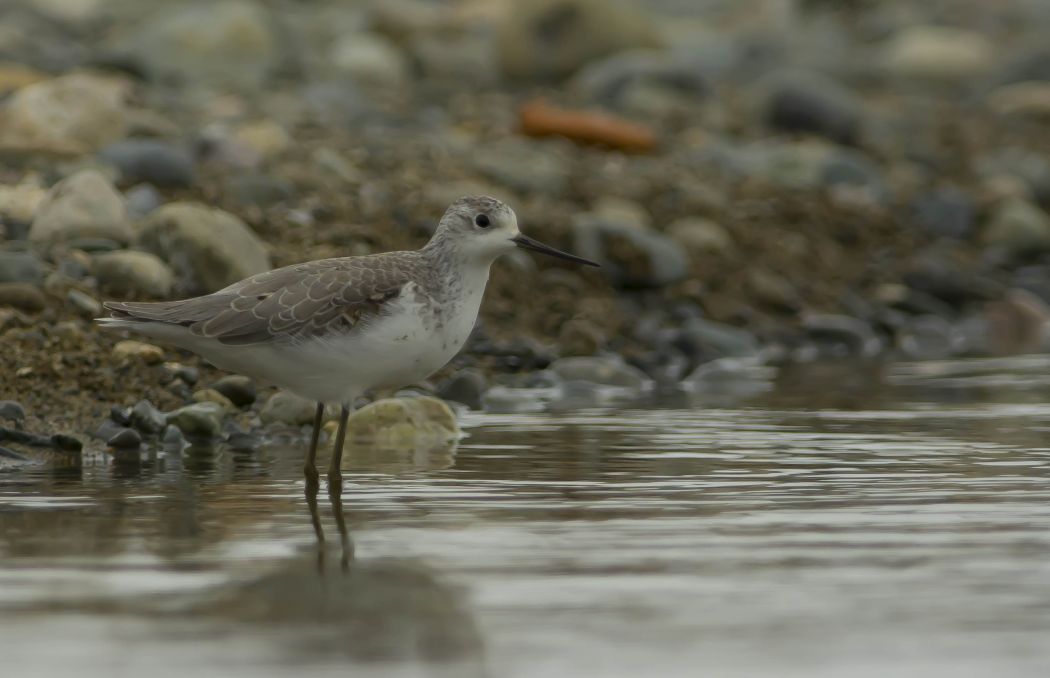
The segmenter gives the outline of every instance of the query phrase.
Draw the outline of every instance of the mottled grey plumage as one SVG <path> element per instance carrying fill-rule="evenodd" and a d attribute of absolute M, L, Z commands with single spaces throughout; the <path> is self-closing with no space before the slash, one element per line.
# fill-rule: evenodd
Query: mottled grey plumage
<path fill-rule="evenodd" d="M 295 341 L 329 333 L 346 333 L 383 312 L 384 304 L 398 296 L 406 283 L 413 281 L 436 294 L 434 275 L 419 252 L 395 252 L 363 257 L 334 258 L 293 265 L 255 275 L 210 295 L 179 301 L 153 303 L 105 302 L 104 307 L 113 312 L 113 318 L 174 324 L 186 327 L 196 336 L 216 339 L 225 345 L 242 345 L 274 341 Z"/>

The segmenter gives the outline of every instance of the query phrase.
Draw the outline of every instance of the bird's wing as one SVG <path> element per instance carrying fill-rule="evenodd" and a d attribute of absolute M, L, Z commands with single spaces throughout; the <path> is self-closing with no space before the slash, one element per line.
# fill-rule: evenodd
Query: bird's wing
<path fill-rule="evenodd" d="M 366 259 L 357 257 L 323 260 L 289 266 L 256 275 L 209 295 L 180 301 L 152 303 L 107 302 L 103 305 L 118 319 L 175 324 L 187 327 L 193 335 L 216 339 L 226 345 L 244 345 L 303 339 L 329 332 L 351 332 L 357 326 L 383 314 L 384 310 L 412 278 L 414 263 L 402 253 L 395 253 L 402 256 L 375 255 Z"/>

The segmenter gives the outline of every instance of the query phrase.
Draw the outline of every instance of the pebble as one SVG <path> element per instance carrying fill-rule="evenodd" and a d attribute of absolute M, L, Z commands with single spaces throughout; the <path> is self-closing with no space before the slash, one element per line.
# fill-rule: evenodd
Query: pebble
<path fill-rule="evenodd" d="M 817 134 L 840 144 L 854 144 L 859 141 L 863 125 L 862 104 L 853 93 L 834 80 L 814 72 L 791 70 L 775 72 L 767 77 L 761 86 L 761 117 L 770 128 L 783 132 Z"/>
<path fill-rule="evenodd" d="M 409 61 L 397 46 L 382 36 L 368 33 L 352 33 L 339 37 L 330 49 L 329 64 L 340 73 L 349 76 L 361 83 L 371 85 L 397 85 L 406 82 L 410 76 Z"/>
<path fill-rule="evenodd" d="M 711 91 L 711 84 L 694 62 L 675 52 L 658 50 L 643 50 L 639 49 L 616 53 L 599 61 L 592 62 L 580 70 L 573 80 L 572 87 L 590 101 L 617 110 L 636 110 L 641 93 L 654 97 L 662 96 L 668 98 L 673 109 L 680 103 L 695 109 L 696 103 L 707 98 Z"/>
<path fill-rule="evenodd" d="M 148 434 L 157 434 L 164 430 L 166 423 L 166 419 L 165 414 L 158 410 L 149 400 L 143 399 L 138 402 L 131 410 L 129 414 L 129 422 L 133 427 L 142 432 Z"/>
<path fill-rule="evenodd" d="M 26 414 L 24 408 L 19 402 L 11 400 L 0 400 L 0 420 L 22 422 L 25 420 Z"/>
<path fill-rule="evenodd" d="M 691 318 L 682 324 L 672 343 L 695 362 L 703 362 L 720 357 L 748 357 L 758 354 L 762 345 L 754 334 L 745 329 L 701 318 Z"/>
<path fill-rule="evenodd" d="M 128 83 L 120 78 L 82 73 L 75 73 L 28 85 L 17 90 L 6 103 L 0 129 L 0 145 L 32 150 L 68 154 L 84 153 L 100 148 L 123 137 L 127 127 L 126 99 L 129 91 Z"/>
<path fill-rule="evenodd" d="M 140 228 L 137 241 L 142 248 L 157 255 L 172 267 L 179 285 L 192 294 L 210 293 L 242 279 L 271 268 L 269 255 L 265 246 L 255 233 L 237 217 L 227 212 L 195 203 L 175 202 L 164 205 L 147 216 Z"/>
<path fill-rule="evenodd" d="M 177 427 L 186 438 L 192 440 L 196 439 L 207 440 L 221 437 L 225 410 L 222 405 L 212 402 L 198 402 L 175 410 L 167 414 L 166 419 L 168 424 Z"/>
<path fill-rule="evenodd" d="M 88 318 L 95 318 L 101 316 L 103 309 L 101 303 L 93 296 L 78 289 L 72 288 L 66 292 L 66 299 L 76 312 L 83 317 Z"/>
<path fill-rule="evenodd" d="M 174 275 L 170 267 L 153 253 L 131 250 L 122 250 L 99 255 L 94 258 L 92 268 L 100 289 L 106 293 L 121 297 L 139 297 L 143 296 L 159 299 L 165 299 L 171 295 L 174 284 Z"/>
<path fill-rule="evenodd" d="M 726 405 L 739 400 L 772 390 L 777 373 L 776 367 L 766 365 L 760 360 L 752 357 L 727 357 L 716 359 L 702 364 L 681 381 L 680 387 L 693 395 L 700 396 L 707 405 L 717 404 Z"/>
<path fill-rule="evenodd" d="M 912 206 L 915 223 L 926 233 L 936 236 L 962 239 L 968 237 L 973 230 L 976 212 L 972 198 L 963 190 L 953 187 L 946 187 L 918 196 Z"/>
<path fill-rule="evenodd" d="M 260 417 L 264 424 L 277 422 L 297 426 L 313 423 L 316 410 L 316 402 L 301 397 L 293 393 L 281 390 L 275 393 L 268 399 L 260 412 Z"/>
<path fill-rule="evenodd" d="M 83 238 L 102 238 L 125 244 L 133 238 L 133 230 L 121 195 L 101 172 L 93 169 L 86 169 L 77 172 L 54 185 L 38 208 L 28 236 L 31 241 L 47 245 Z"/>
<path fill-rule="evenodd" d="M 199 371 L 196 367 L 175 362 L 165 362 L 164 367 L 165 373 L 170 375 L 173 378 L 187 385 L 192 386 L 196 384 L 199 378 Z"/>
<path fill-rule="evenodd" d="M 923 81 L 965 83 L 976 77 L 987 74 L 994 65 L 996 49 L 989 39 L 981 34 L 964 29 L 945 26 L 913 25 L 905 28 L 893 36 L 884 47 L 883 65 L 890 74 L 902 78 Z"/>
<path fill-rule="evenodd" d="M 37 287 L 28 283 L 4 282 L 0 284 L 0 305 L 34 313 L 43 310 L 46 305 L 46 298 L 41 290 Z"/>
<path fill-rule="evenodd" d="M 485 153 L 478 153 L 473 156 L 474 165 L 482 175 L 515 191 L 526 193 L 540 193 L 553 196 L 561 194 L 568 186 L 570 171 L 559 145 L 551 142 L 522 141 L 511 139 L 490 143 Z"/>
<path fill-rule="evenodd" d="M 853 356 L 868 358 L 878 355 L 882 349 L 882 341 L 868 323 L 856 318 L 841 315 L 825 314 L 810 314 L 803 318 L 802 326 L 811 340 L 815 343 L 822 356 L 832 358 L 842 358 Z"/>
<path fill-rule="evenodd" d="M 486 377 L 481 372 L 471 369 L 465 369 L 458 372 L 442 384 L 436 393 L 441 399 L 461 403 L 473 410 L 483 410 L 482 399 L 488 385 Z"/>
<path fill-rule="evenodd" d="M 689 275 L 689 262 L 681 246 L 665 235 L 621 221 L 614 221 L 593 213 L 583 213 L 576 216 L 573 223 L 573 247 L 576 254 L 601 263 L 603 272 L 616 284 L 623 287 L 661 287 L 680 281 Z"/>
<path fill-rule="evenodd" d="M 43 282 L 45 275 L 44 263 L 34 251 L 0 251 L 0 283 L 24 283 L 38 286 Z"/>
<path fill-rule="evenodd" d="M 241 205 L 255 205 L 261 207 L 267 207 L 292 200 L 296 194 L 294 186 L 286 180 L 261 172 L 244 172 L 229 176 L 225 181 L 226 192 L 232 200 Z"/>
<path fill-rule="evenodd" d="M 567 77 L 589 61 L 629 49 L 658 47 L 661 42 L 658 30 L 647 13 L 626 3 L 609 0 L 533 0 L 513 3 L 498 23 L 496 39 L 497 58 L 504 73 L 513 78 L 549 79 Z"/>
<path fill-rule="evenodd" d="M 202 403 L 208 402 L 217 404 L 223 407 L 224 411 L 228 413 L 236 412 L 238 408 L 231 400 L 217 390 L 208 388 L 210 389 L 202 389 L 194 392 L 192 397 L 195 402 Z"/>
<path fill-rule="evenodd" d="M 35 178 L 27 178 L 15 185 L 0 185 L 0 218 L 4 223 L 4 228 L 7 240 L 19 240 L 24 238 L 39 206 L 47 195 L 46 189 L 40 185 Z"/>
<path fill-rule="evenodd" d="M 99 158 L 115 166 L 119 170 L 122 182 L 127 183 L 145 182 L 158 187 L 187 187 L 193 184 L 195 174 L 194 161 L 186 149 L 178 145 L 155 139 L 126 139 L 107 146 L 99 152 Z"/>
<path fill-rule="evenodd" d="M 563 381 L 581 381 L 601 385 L 625 388 L 640 393 L 651 388 L 652 382 L 642 371 L 624 362 L 619 356 L 599 357 L 582 356 L 561 358 L 552 363 L 549 369 Z"/>
<path fill-rule="evenodd" d="M 257 390 L 254 383 L 250 378 L 240 375 L 228 375 L 218 380 L 212 384 L 211 388 L 223 395 L 237 407 L 246 407 L 254 403 L 257 397 Z"/>
<path fill-rule="evenodd" d="M 142 439 L 138 431 L 131 428 L 122 428 L 105 441 L 109 447 L 120 449 L 136 449 L 140 447 L 142 443 Z"/>
<path fill-rule="evenodd" d="M 113 356 L 119 360 L 140 360 L 146 364 L 150 365 L 162 363 L 164 356 L 164 350 L 157 346 L 150 344 L 132 340 L 122 340 L 115 345 L 112 351 Z"/>
<path fill-rule="evenodd" d="M 153 185 L 149 184 L 139 184 L 126 190 L 125 197 L 126 206 L 130 216 L 137 219 L 143 217 L 151 212 L 161 205 L 164 201 L 163 197 Z"/>

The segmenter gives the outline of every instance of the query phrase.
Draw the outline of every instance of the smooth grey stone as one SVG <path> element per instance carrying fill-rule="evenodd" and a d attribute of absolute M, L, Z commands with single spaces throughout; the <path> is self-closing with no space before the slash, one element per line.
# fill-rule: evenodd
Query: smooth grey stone
<path fill-rule="evenodd" d="M 767 125 L 776 130 L 791 133 L 810 133 L 819 135 L 841 144 L 856 144 L 860 139 L 863 122 L 863 108 L 858 98 L 846 88 L 830 78 L 814 72 L 800 71 L 782 71 L 770 75 L 763 84 L 762 103 L 762 116 Z"/>
<path fill-rule="evenodd" d="M 157 434 L 164 430 L 167 422 L 165 415 L 161 412 L 148 400 L 142 399 L 132 409 L 129 416 L 131 425 L 142 432 L 148 434 Z"/>
<path fill-rule="evenodd" d="M 43 282 L 46 273 L 43 261 L 33 251 L 0 251 L 0 283 L 11 282 L 26 283 L 39 286 Z"/>
<path fill-rule="evenodd" d="M 237 407 L 245 407 L 254 403 L 257 397 L 257 390 L 255 384 L 250 378 L 239 375 L 229 375 L 213 383 L 211 387 L 227 398 Z"/>
<path fill-rule="evenodd" d="M 180 188 L 192 185 L 195 173 L 193 159 L 186 149 L 170 143 L 154 139 L 127 139 L 107 146 L 99 152 L 99 157 L 117 167 L 121 174 L 122 183 L 146 182 L 159 187 L 169 187 Z"/>
<path fill-rule="evenodd" d="M 552 363 L 549 369 L 565 382 L 580 381 L 596 384 L 626 388 L 641 392 L 651 386 L 651 380 L 640 370 L 623 362 L 620 357 L 597 357 L 586 356 L 562 358 Z"/>
<path fill-rule="evenodd" d="M 167 423 L 176 426 L 187 439 L 211 439 L 218 438 L 222 433 L 222 426 L 225 413 L 221 405 L 210 402 L 200 402 L 182 407 L 167 414 Z"/>
<path fill-rule="evenodd" d="M 438 390 L 437 394 L 440 398 L 464 404 L 474 410 L 482 410 L 482 399 L 487 387 L 487 380 L 483 374 L 475 370 L 466 369 L 458 372 L 444 383 Z"/>
<path fill-rule="evenodd" d="M 915 223 L 925 232 L 935 236 L 955 238 L 967 238 L 973 230 L 976 211 L 974 203 L 968 194 L 958 188 L 944 188 L 918 196 L 912 206 Z"/>
<path fill-rule="evenodd" d="M 802 325 L 804 329 L 823 354 L 832 357 L 844 357 L 848 356 L 873 357 L 882 350 L 882 341 L 868 323 L 858 319 L 840 315 L 826 314 L 814 314 L 804 318 Z"/>
<path fill-rule="evenodd" d="M 129 428 L 122 428 L 107 440 L 107 445 L 114 448 L 127 449 L 137 448 L 141 446 L 142 440 L 141 435 L 135 429 Z"/>

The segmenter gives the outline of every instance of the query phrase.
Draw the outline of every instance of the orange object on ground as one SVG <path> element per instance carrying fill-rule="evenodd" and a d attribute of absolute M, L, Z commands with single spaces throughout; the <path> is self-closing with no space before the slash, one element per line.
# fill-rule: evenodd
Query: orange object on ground
<path fill-rule="evenodd" d="M 641 153 L 652 151 L 657 145 L 656 133 L 648 127 L 607 114 L 590 111 L 560 109 L 550 105 L 540 99 L 523 104 L 519 111 L 521 131 L 526 135 L 536 137 L 563 136 L 579 143 L 603 145 L 628 152 Z"/>

